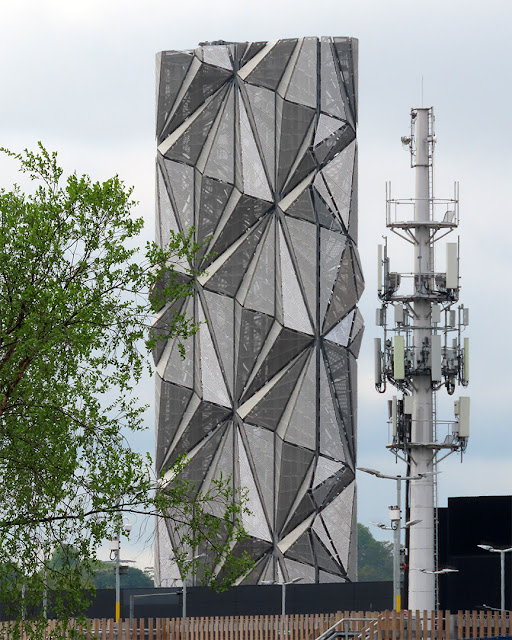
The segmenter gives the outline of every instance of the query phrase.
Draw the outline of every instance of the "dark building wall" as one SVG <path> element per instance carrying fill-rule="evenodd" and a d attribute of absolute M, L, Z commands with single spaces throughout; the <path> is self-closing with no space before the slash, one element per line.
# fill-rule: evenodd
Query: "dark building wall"
<path fill-rule="evenodd" d="M 384 610 L 392 607 L 392 582 L 369 582 L 367 583 L 293 584 L 286 587 L 286 610 L 289 614 L 312 613 L 333 613 L 340 610 Z M 187 590 L 187 614 L 193 616 L 277 615 L 281 613 L 281 587 L 277 585 L 260 585 L 256 586 L 241 586 L 219 593 L 205 587 L 192 587 Z M 182 612 L 181 606 L 181 589 L 122 589 L 121 600 L 121 617 L 129 617 L 130 594 L 154 594 L 151 598 L 138 599 L 134 609 L 134 617 L 180 617 Z M 87 617 L 113 617 L 115 605 L 115 591 L 111 589 L 98 591 L 87 613 Z M 164 596 L 158 594 L 170 594 Z"/>
<path fill-rule="evenodd" d="M 456 568 L 459 572 L 439 577 L 439 589 L 440 609 L 480 609 L 484 604 L 491 607 L 500 607 L 500 554 L 479 549 L 478 544 L 488 544 L 498 548 L 512 546 L 512 496 L 480 496 L 470 497 L 448 498 L 448 508 L 439 510 L 439 566 Z M 505 604 L 507 609 L 512 609 L 512 555 L 507 553 L 505 564 Z"/>

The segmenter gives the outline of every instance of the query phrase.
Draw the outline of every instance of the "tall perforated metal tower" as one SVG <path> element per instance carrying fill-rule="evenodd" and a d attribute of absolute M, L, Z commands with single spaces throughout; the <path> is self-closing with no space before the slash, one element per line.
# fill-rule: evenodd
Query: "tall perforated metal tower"
<path fill-rule="evenodd" d="M 157 395 L 157 475 L 173 478 L 173 463 L 184 454 L 190 460 L 182 475 L 205 495 L 215 480 L 229 478 L 235 491 L 246 488 L 252 513 L 243 515 L 248 538 L 238 541 L 233 553 L 250 553 L 256 562 L 252 571 L 237 580 L 241 585 L 300 580 L 307 583 L 345 582 L 356 578 L 357 555 L 355 470 L 356 460 L 356 361 L 363 334 L 363 319 L 356 306 L 365 286 L 357 250 L 357 40 L 346 37 L 305 37 L 266 42 L 204 43 L 193 51 L 165 51 L 158 55 L 157 164 L 157 241 L 164 247 L 172 232 L 192 233 L 202 248 L 194 257 L 195 263 L 174 266 L 183 281 L 193 280 L 193 296 L 162 308 L 154 324 L 157 332 L 177 310 L 201 324 L 197 334 L 187 340 L 183 360 L 176 341 L 161 342 L 155 352 Z M 168 520 L 157 527 L 156 582 L 193 581 L 193 576 L 178 576 L 172 558 L 182 545 L 176 527 Z M 224 567 L 209 547 L 186 550 L 200 555 L 216 575 L 223 576 Z M 223 518 L 219 509 L 212 516 Z"/>
<path fill-rule="evenodd" d="M 434 609 L 436 605 L 436 465 L 448 455 L 456 451 L 464 452 L 469 434 L 469 397 L 460 397 L 455 403 L 455 420 L 449 421 L 448 433 L 438 434 L 439 421 L 436 415 L 436 393 L 444 386 L 451 396 L 457 385 L 467 386 L 469 376 L 468 339 L 461 336 L 468 323 L 468 310 L 459 304 L 459 242 L 445 242 L 446 260 L 443 271 L 436 270 L 435 257 L 439 241 L 455 229 L 459 223 L 458 184 L 454 186 L 453 199 L 434 199 L 434 170 L 433 161 L 435 141 L 433 108 L 421 108 L 411 110 L 411 134 L 402 138 L 402 144 L 410 149 L 412 167 L 415 171 L 415 197 L 408 199 L 392 199 L 390 182 L 387 186 L 386 226 L 414 247 L 413 266 L 409 273 L 391 272 L 387 243 L 379 246 L 378 265 L 378 294 L 383 306 L 377 312 L 377 324 L 384 328 L 384 339 L 375 339 L 376 364 L 375 379 L 377 391 L 384 392 L 388 381 L 400 392 L 390 400 L 391 441 L 388 447 L 394 455 L 406 462 L 408 476 L 421 476 L 408 487 L 408 519 L 420 521 L 410 529 L 408 550 L 409 584 L 408 608 L 414 610 Z"/>

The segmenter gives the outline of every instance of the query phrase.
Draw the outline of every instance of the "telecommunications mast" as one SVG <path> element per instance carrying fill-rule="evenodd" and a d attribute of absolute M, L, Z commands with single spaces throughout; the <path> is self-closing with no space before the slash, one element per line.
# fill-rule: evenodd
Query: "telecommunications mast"
<path fill-rule="evenodd" d="M 409 589 L 408 606 L 409 610 L 431 610 L 436 608 L 436 577 L 433 571 L 437 570 L 435 500 L 436 464 L 455 451 L 464 453 L 469 435 L 469 397 L 461 397 L 455 401 L 455 419 L 450 421 L 450 432 L 438 440 L 436 409 L 436 392 L 444 386 L 451 396 L 457 384 L 467 387 L 469 375 L 469 339 L 461 337 L 469 320 L 468 309 L 459 304 L 459 242 L 445 242 L 446 260 L 444 271 L 436 271 L 434 256 L 439 241 L 459 226 L 458 183 L 454 184 L 454 197 L 449 199 L 435 199 L 433 193 L 433 156 L 435 143 L 433 107 L 411 109 L 411 134 L 402 138 L 402 144 L 410 149 L 411 167 L 415 169 L 415 197 L 410 199 L 392 199 L 390 182 L 386 187 L 386 226 L 414 247 L 414 261 L 411 273 L 391 272 L 386 240 L 378 249 L 378 294 L 383 306 L 377 312 L 377 324 L 383 327 L 384 339 L 375 338 L 375 380 L 377 391 L 384 393 L 388 381 L 400 392 L 390 400 L 391 441 L 387 448 L 407 463 L 407 476 L 424 476 L 409 484 L 409 520 L 420 521 L 410 531 L 407 563 L 409 568 Z"/>

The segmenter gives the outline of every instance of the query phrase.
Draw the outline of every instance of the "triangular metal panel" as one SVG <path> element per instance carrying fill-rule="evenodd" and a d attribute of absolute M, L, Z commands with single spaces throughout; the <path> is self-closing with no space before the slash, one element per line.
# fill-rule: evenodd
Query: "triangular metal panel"
<path fill-rule="evenodd" d="M 340 426 L 337 419 L 329 384 L 324 364 L 322 361 L 320 364 L 320 453 L 331 457 L 344 463 L 350 459 L 347 450 L 348 447 L 342 438 Z"/>
<path fill-rule="evenodd" d="M 297 355 L 311 344 L 313 338 L 283 327 L 271 349 L 262 363 L 249 388 L 244 394 L 243 399 L 244 401 L 255 393 L 259 389 L 279 371 L 292 361 Z"/>
<path fill-rule="evenodd" d="M 174 341 L 169 358 L 165 366 L 163 379 L 191 388 L 194 386 L 193 367 L 195 348 L 194 336 L 191 336 L 181 341 L 184 348 L 184 357 L 179 350 L 179 340 Z M 190 298 L 186 303 L 182 313 L 186 318 L 193 319 L 193 302 Z"/>
<path fill-rule="evenodd" d="M 157 72 L 158 74 L 157 83 L 158 99 L 157 104 L 156 135 L 159 144 L 161 141 L 161 133 L 190 66 L 192 62 L 193 56 L 191 53 L 185 53 L 174 51 L 164 51 L 158 54 Z"/>
<path fill-rule="evenodd" d="M 315 132 L 314 145 L 315 147 L 328 138 L 334 133 L 338 131 L 347 124 L 343 121 L 321 113 L 319 117 Z"/>
<path fill-rule="evenodd" d="M 351 534 L 352 514 L 354 507 L 354 491 L 355 483 L 353 483 L 348 487 L 322 511 L 322 517 L 344 568 L 348 565 L 348 557 Z"/>
<path fill-rule="evenodd" d="M 355 312 L 357 311 L 354 309 L 346 316 L 325 335 L 325 339 L 345 347 L 348 346 L 353 324 Z"/>
<path fill-rule="evenodd" d="M 240 61 L 240 67 L 242 67 L 248 62 L 260 51 L 267 45 L 267 41 L 257 42 L 249 43 L 244 50 L 243 54 Z"/>
<path fill-rule="evenodd" d="M 354 56 L 354 45 L 356 41 L 352 38 L 344 37 L 334 37 L 334 45 L 341 71 L 347 96 L 350 104 L 353 120 L 357 119 L 357 93 L 356 89 L 357 69 L 357 52 Z"/>
<path fill-rule="evenodd" d="M 176 211 L 182 233 L 187 234 L 194 223 L 194 209 L 193 205 L 194 195 L 194 170 L 192 166 L 162 158 L 164 167 L 171 190 L 176 208 Z"/>
<path fill-rule="evenodd" d="M 163 381 L 160 376 L 156 375 L 156 420 L 158 425 L 156 449 L 156 468 L 158 473 L 160 469 L 165 455 L 175 435 L 182 417 L 193 391 L 183 387 Z"/>
<path fill-rule="evenodd" d="M 306 494 L 299 504 L 294 510 L 292 517 L 287 523 L 284 529 L 280 534 L 281 539 L 285 538 L 288 534 L 298 527 L 302 523 L 304 523 L 318 510 L 310 494 L 306 492 Z"/>
<path fill-rule="evenodd" d="M 254 537 L 250 537 L 250 536 L 236 543 L 232 550 L 234 557 L 239 557 L 243 555 L 247 555 L 252 558 L 254 562 L 258 562 L 261 558 L 267 554 L 272 547 L 271 543 Z M 218 575 L 218 578 L 221 582 L 224 578 L 228 577 L 226 568 L 223 566 Z"/>
<path fill-rule="evenodd" d="M 226 97 L 220 121 L 205 167 L 204 174 L 230 184 L 234 184 L 234 172 L 235 120 L 235 95 L 234 88 L 230 88 L 229 92 Z"/>
<path fill-rule="evenodd" d="M 294 267 L 281 225 L 279 225 L 279 242 L 281 266 L 282 290 L 283 312 L 283 321 L 286 327 L 305 333 L 313 333 L 313 328 L 304 301 L 302 291 L 300 287 Z"/>
<path fill-rule="evenodd" d="M 247 440 L 250 454 L 254 464 L 255 472 L 255 477 L 263 502 L 268 518 L 272 522 L 274 517 L 273 513 L 274 509 L 274 433 L 264 428 L 244 423 L 244 430 Z"/>
<path fill-rule="evenodd" d="M 319 537 L 313 531 L 311 534 L 316 560 L 319 568 L 330 572 L 336 574 L 343 576 L 345 572 L 337 563 L 333 558 Z"/>
<path fill-rule="evenodd" d="M 199 64 L 201 65 L 189 86 L 181 97 L 180 101 L 171 120 L 162 133 L 162 137 L 167 137 L 181 125 L 204 103 L 220 89 L 233 75 L 230 71 L 203 64 Z"/>
<path fill-rule="evenodd" d="M 165 152 L 165 157 L 172 160 L 178 160 L 186 163 L 192 165 L 196 163 L 202 150 L 210 130 L 216 118 L 226 94 L 227 88 L 223 88 L 209 102 L 198 116 L 191 120 L 191 124 L 186 128 L 172 145 Z"/>
<path fill-rule="evenodd" d="M 358 357 L 362 341 L 364 334 L 364 326 L 359 332 L 351 341 L 349 345 L 349 349 L 352 354 L 356 359 Z"/>
<path fill-rule="evenodd" d="M 325 202 L 316 189 L 312 189 L 312 197 L 314 204 L 319 224 L 321 226 L 331 231 L 336 231 L 345 235 L 345 231 L 342 227 L 341 223 L 338 218 L 337 214 L 328 207 Z"/>
<path fill-rule="evenodd" d="M 309 470 L 314 457 L 314 452 L 283 441 L 280 465 L 279 484 L 277 509 L 276 526 L 277 530 L 281 530 L 290 513 L 290 509 L 294 503 Z"/>
<path fill-rule="evenodd" d="M 251 110 L 255 123 L 257 135 L 259 139 L 263 153 L 263 159 L 267 168 L 267 175 L 269 176 L 271 185 L 274 186 L 275 166 L 275 93 L 265 88 L 247 84 L 245 86 Z"/>
<path fill-rule="evenodd" d="M 285 558 L 284 562 L 288 575 L 288 579 L 291 581 L 301 578 L 301 584 L 316 583 L 316 571 L 315 566 L 306 564 Z"/>
<path fill-rule="evenodd" d="M 321 108 L 323 112 L 339 118 L 343 120 L 347 119 L 339 83 L 338 75 L 336 70 L 330 38 L 322 38 L 321 45 Z"/>
<path fill-rule="evenodd" d="M 177 460 L 179 456 L 186 454 L 192 450 L 209 434 L 216 429 L 223 423 L 230 414 L 229 410 L 209 402 L 201 402 L 185 429 L 181 437 L 174 447 L 172 453 L 166 462 L 172 464 Z"/>
<path fill-rule="evenodd" d="M 201 189 L 198 216 L 198 223 L 196 226 L 198 243 L 204 243 L 206 239 L 212 235 L 219 221 L 231 193 L 232 186 L 211 178 L 204 176 L 201 181 Z M 203 255 L 207 250 L 206 244 L 198 252 Z"/>
<path fill-rule="evenodd" d="M 356 144 L 355 140 L 344 149 L 329 163 L 324 168 L 322 173 L 328 189 L 336 208 L 345 228 L 348 229 L 349 225 L 349 217 L 352 192 L 354 160 Z"/>
<path fill-rule="evenodd" d="M 344 469 L 344 465 L 339 463 L 339 462 L 323 456 L 319 456 L 317 460 L 313 484 L 313 488 L 324 482 L 326 479 Z"/>
<path fill-rule="evenodd" d="M 344 253 L 339 269 L 337 279 L 333 289 L 327 312 L 323 326 L 323 331 L 327 331 L 336 323 L 338 319 L 346 315 L 349 310 L 355 306 L 358 300 L 358 295 L 356 287 L 352 257 L 352 253 L 349 248 Z"/>
<path fill-rule="evenodd" d="M 352 195 L 350 206 L 349 221 L 349 226 L 348 231 L 351 238 L 357 247 L 358 239 L 358 150 L 356 147 L 354 162 L 353 176 Z"/>
<path fill-rule="evenodd" d="M 250 572 L 240 583 L 242 585 L 255 585 L 259 583 L 262 578 L 262 575 L 267 566 L 268 562 L 268 558 L 264 556 L 262 559 L 255 563 L 254 567 Z"/>
<path fill-rule="evenodd" d="M 297 39 L 284 39 L 277 42 L 271 50 L 247 77 L 248 83 L 266 87 L 274 91 L 277 87 L 279 83 L 293 51 L 297 43 Z"/>
<path fill-rule="evenodd" d="M 231 400 L 225 382 L 219 362 L 219 358 L 215 349 L 200 299 L 197 299 L 198 309 L 198 319 L 201 324 L 198 332 L 200 344 L 200 356 L 202 395 L 204 400 L 216 403 L 227 407 L 231 407 Z"/>
<path fill-rule="evenodd" d="M 355 450 L 355 439 L 354 426 L 355 418 L 353 404 L 353 396 L 355 397 L 355 389 L 352 389 L 352 377 L 350 371 L 350 357 L 347 350 L 332 343 L 324 342 L 324 351 L 328 368 L 331 387 L 335 394 L 337 401 L 337 405 L 342 417 L 344 429 L 351 452 L 354 454 Z"/>
<path fill-rule="evenodd" d="M 176 233 L 180 231 L 172 203 L 169 196 L 160 167 L 157 167 L 157 180 L 158 212 L 157 231 L 159 238 L 160 246 L 166 246 L 170 240 L 171 232 Z M 175 266 L 178 271 L 185 271 L 185 266 L 179 263 Z"/>
<path fill-rule="evenodd" d="M 334 284 L 335 284 L 342 256 L 346 243 L 346 237 L 339 233 L 322 228 L 320 232 L 320 315 L 321 319 L 324 317 Z"/>
<path fill-rule="evenodd" d="M 246 422 L 263 426 L 275 430 L 286 407 L 291 394 L 303 369 L 308 353 L 304 352 L 270 391 L 263 398 L 245 418 Z"/>
<path fill-rule="evenodd" d="M 227 426 L 224 424 L 219 428 L 207 439 L 202 447 L 185 467 L 179 477 L 191 484 L 190 500 L 194 500 L 197 496 L 206 474 L 209 469 L 214 456 L 224 434 Z"/>
<path fill-rule="evenodd" d="M 269 201 L 273 200 L 265 172 L 260 155 L 249 120 L 244 102 L 239 94 L 238 96 L 238 103 L 239 109 L 242 164 L 243 192 L 248 195 L 261 199 Z"/>
<path fill-rule="evenodd" d="M 315 111 L 309 107 L 286 101 L 277 96 L 276 107 L 276 111 L 278 146 L 279 159 L 278 166 L 278 189 L 281 190 L 298 155 L 306 139 L 306 135 L 313 132 L 311 126 L 315 115 Z"/>
<path fill-rule="evenodd" d="M 211 250 L 214 255 L 210 261 L 221 254 L 238 239 L 259 221 L 264 215 L 268 213 L 271 207 L 270 203 L 248 196 L 244 194 L 240 197 L 224 227 L 218 237 L 214 242 Z"/>
<path fill-rule="evenodd" d="M 208 483 L 208 487 L 202 487 L 202 493 L 206 489 L 211 491 L 212 495 L 216 495 L 215 483 L 212 489 L 212 482 L 225 485 L 229 478 L 234 478 L 234 466 L 235 462 L 234 451 L 234 439 L 235 435 L 233 422 L 228 420 L 223 437 L 211 466 L 205 480 L 205 484 Z M 222 501 L 214 499 L 208 502 L 207 508 L 207 512 L 216 517 L 221 518 L 225 515 L 225 507 Z M 208 477 L 212 478 L 209 483 Z"/>
<path fill-rule="evenodd" d="M 238 433 L 238 453 L 240 477 L 240 486 L 244 488 L 247 492 L 248 501 L 250 506 L 250 513 L 243 512 L 242 516 L 242 521 L 244 528 L 249 535 L 264 540 L 271 541 L 271 536 L 269 528 L 252 471 L 240 433 Z"/>
<path fill-rule="evenodd" d="M 262 244 L 257 264 L 254 271 L 244 303 L 246 307 L 270 315 L 274 315 L 275 303 L 275 240 L 274 225 L 271 220 L 265 235 L 261 241 Z"/>
<path fill-rule="evenodd" d="M 315 559 L 309 531 L 308 531 L 298 538 L 298 540 L 285 552 L 285 558 L 289 559 L 293 559 L 306 564 L 313 565 L 315 564 Z"/>
<path fill-rule="evenodd" d="M 286 92 L 285 98 L 290 101 L 316 108 L 317 100 L 317 38 L 304 38 L 297 61 L 294 68 L 290 83 Z"/>
<path fill-rule="evenodd" d="M 314 149 L 314 156 L 317 163 L 323 167 L 329 163 L 344 149 L 355 139 L 355 132 L 349 124 L 345 123 L 343 127 L 319 144 Z M 349 228 L 351 223 L 349 218 Z"/>
<path fill-rule="evenodd" d="M 350 484 L 354 481 L 354 473 L 349 467 L 345 467 L 328 478 L 322 483 L 312 490 L 312 495 L 314 500 L 318 507 L 321 509 L 331 502 L 334 499 Z"/>
<path fill-rule="evenodd" d="M 306 189 L 286 210 L 286 214 L 292 217 L 304 220 L 315 224 L 316 220 L 315 209 L 313 205 L 310 189 Z"/>
<path fill-rule="evenodd" d="M 312 529 L 320 539 L 331 557 L 335 558 L 338 563 L 341 561 L 336 551 L 330 538 L 323 522 L 321 514 L 319 514 L 315 519 L 313 524 Z"/>
<path fill-rule="evenodd" d="M 241 314 L 238 341 L 238 353 L 236 373 L 236 396 L 239 397 L 242 392 L 265 342 L 272 326 L 274 322 L 273 318 L 260 312 L 256 312 L 248 309 L 242 309 Z"/>
<path fill-rule="evenodd" d="M 336 212 L 336 208 L 326 184 L 322 171 L 320 171 L 316 176 L 313 182 L 314 189 L 324 202 L 331 212 Z M 317 201 L 315 198 L 315 202 Z"/>
<path fill-rule="evenodd" d="M 246 270 L 252 258 L 257 245 L 260 240 L 266 225 L 260 224 L 250 232 L 239 247 L 235 251 L 206 283 L 205 288 L 234 297 L 243 278 Z"/>
<path fill-rule="evenodd" d="M 286 441 L 312 450 L 316 448 L 316 359 L 313 351 L 310 351 L 308 362 L 302 376 L 298 380 L 297 385 L 291 395 L 285 411 L 281 418 L 278 430 L 278 434 Z"/>
<path fill-rule="evenodd" d="M 232 70 L 232 63 L 230 58 L 228 46 L 226 45 L 204 45 L 197 49 L 196 50 L 196 55 L 204 62 L 210 65 L 220 67 L 225 69 Z"/>
<path fill-rule="evenodd" d="M 232 298 L 212 292 L 204 290 L 204 294 L 206 301 L 206 307 L 204 310 L 208 319 L 208 324 L 214 335 L 217 350 L 229 388 L 233 394 L 234 388 L 233 382 L 234 380 L 234 302 Z"/>
<path fill-rule="evenodd" d="M 160 359 L 169 343 L 167 336 L 168 335 L 169 327 L 173 320 L 175 314 L 180 313 L 185 303 L 185 299 L 181 298 L 166 306 L 164 311 L 160 314 L 159 314 L 151 327 L 151 336 L 157 338 L 156 344 L 152 351 L 153 358 L 155 365 L 158 365 Z"/>
<path fill-rule="evenodd" d="M 318 254 L 316 239 L 317 231 L 316 226 L 302 220 L 291 218 L 287 218 L 286 223 L 291 239 L 291 244 L 294 261 L 298 265 L 298 270 L 304 289 L 310 313 L 312 318 L 316 318 L 317 288 L 317 252 Z"/>

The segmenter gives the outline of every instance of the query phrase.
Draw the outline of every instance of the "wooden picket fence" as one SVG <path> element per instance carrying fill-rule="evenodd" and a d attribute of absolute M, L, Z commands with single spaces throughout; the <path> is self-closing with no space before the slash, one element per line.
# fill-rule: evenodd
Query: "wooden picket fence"
<path fill-rule="evenodd" d="M 459 611 L 455 613 L 448 611 L 403 611 L 399 613 L 393 611 L 377 612 L 347 611 L 334 614 L 306 614 L 282 616 L 261 615 L 257 616 L 206 617 L 145 619 L 141 618 L 123 619 L 117 626 L 113 619 L 93 619 L 83 626 L 77 626 L 74 621 L 69 620 L 69 629 L 76 629 L 85 640 L 318 640 L 334 639 L 335 632 L 338 640 L 454 640 L 505 637 L 512 637 L 512 622 L 510 612 L 488 611 Z M 49 621 L 48 640 L 56 638 L 54 621 Z M 28 640 L 31 634 L 24 633 L 21 639 Z"/>

